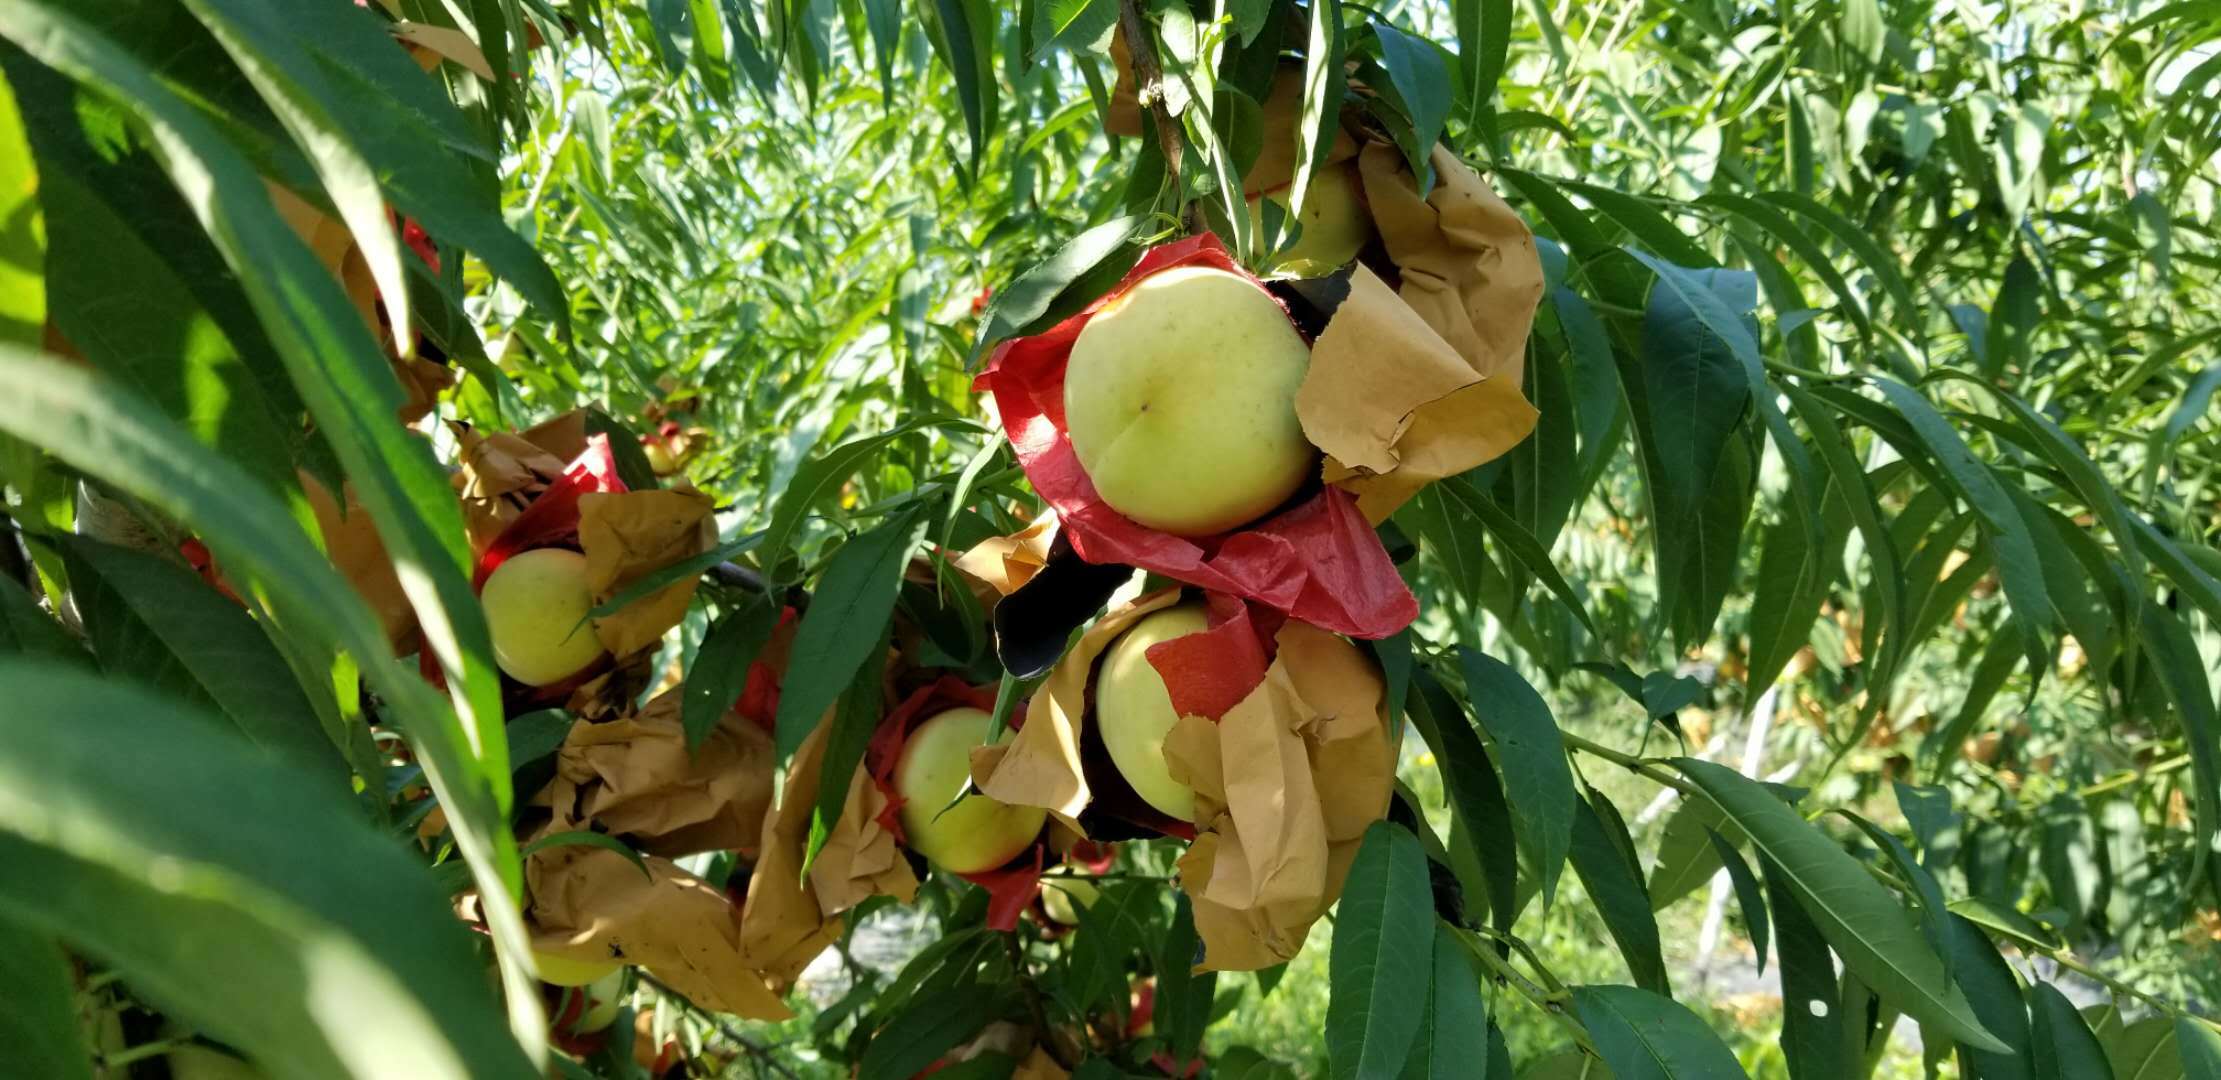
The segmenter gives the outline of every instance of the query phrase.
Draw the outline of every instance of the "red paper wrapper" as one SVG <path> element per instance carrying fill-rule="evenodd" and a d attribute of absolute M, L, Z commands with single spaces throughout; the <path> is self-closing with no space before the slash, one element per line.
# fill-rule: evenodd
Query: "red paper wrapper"
<path fill-rule="evenodd" d="M 893 775 L 908 734 L 923 721 L 951 708 L 968 707 L 993 712 L 996 695 L 995 687 L 975 687 L 946 674 L 909 695 L 882 721 L 866 748 L 865 763 L 868 774 L 887 800 L 878 820 L 901 843 L 907 843 L 898 813 L 904 801 L 893 785 Z M 998 931 L 1011 931 L 1038 893 L 1040 877 L 1053 859 L 1046 843 L 1038 839 L 1028 850 L 1001 867 L 980 873 L 958 875 L 986 889 L 990 896 L 987 925 Z M 1013 728 L 1023 723 L 1023 709 L 1016 709 L 1011 718 Z"/>
<path fill-rule="evenodd" d="M 780 620 L 773 631 L 772 640 L 775 646 L 767 646 L 765 653 L 771 652 L 773 647 L 779 647 L 780 657 L 776 664 L 763 656 L 751 663 L 741 697 L 733 710 L 767 732 L 774 731 L 784 672 L 784 648 L 776 643 L 790 640 L 797 623 L 797 610 L 790 605 L 782 608 Z"/>
<path fill-rule="evenodd" d="M 586 449 L 565 467 L 565 472 L 480 552 L 474 571 L 473 588 L 481 588 L 489 575 L 507 558 L 527 550 L 551 546 L 574 546 L 579 528 L 579 498 L 589 493 L 619 493 L 628 490 L 620 476 L 606 434 L 589 437 Z"/>
<path fill-rule="evenodd" d="M 1163 681 L 1177 715 L 1197 715 L 1215 721 L 1263 682 L 1274 651 L 1273 638 L 1286 618 L 1278 611 L 1249 604 L 1225 593 L 1206 593 L 1209 629 L 1151 645 L 1144 654 Z"/>
<path fill-rule="evenodd" d="M 1417 617 L 1417 603 L 1350 493 L 1329 485 L 1269 519 L 1215 537 L 1190 539 L 1148 528 L 1118 513 L 1102 501 L 1068 440 L 1064 414 L 1064 380 L 1071 347 L 1093 314 L 1141 279 L 1180 265 L 1208 266 L 1249 277 L 1214 235 L 1205 234 L 1149 250 L 1115 288 L 1080 313 L 1037 336 L 1002 343 L 975 382 L 975 390 L 992 393 L 1013 449 L 1033 486 L 1057 511 L 1078 555 L 1091 562 L 1127 564 L 1208 589 L 1251 599 L 1328 630 L 1359 638 L 1384 638 L 1397 633 Z"/>

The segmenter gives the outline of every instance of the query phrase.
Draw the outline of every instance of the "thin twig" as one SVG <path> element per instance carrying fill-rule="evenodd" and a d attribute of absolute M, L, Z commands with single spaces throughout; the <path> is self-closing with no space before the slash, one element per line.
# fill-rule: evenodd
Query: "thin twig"
<path fill-rule="evenodd" d="M 799 1076 L 775 1055 L 773 1046 L 752 1039 L 735 1029 L 720 1016 L 703 1008 L 642 969 L 637 972 L 640 982 L 655 989 L 659 995 L 676 1002 L 685 1010 L 691 1012 L 712 1024 L 721 1036 L 738 1045 L 753 1058 L 789 1080 L 800 1080 Z"/>
<path fill-rule="evenodd" d="M 1688 782 L 1650 761 L 1614 749 L 1570 733 L 1562 733 L 1563 740 L 1569 748 L 1598 757 L 1628 769 L 1653 781 L 1687 794 L 1692 790 Z"/>
<path fill-rule="evenodd" d="M 1024 958 L 1018 932 L 1014 930 L 1002 933 L 1013 972 L 1023 991 L 1036 1029 L 1036 1043 L 1048 1053 L 1058 1066 L 1069 1071 L 1078 1063 L 1068 1059 L 1050 1026 L 1041 996 Z"/>
<path fill-rule="evenodd" d="M 1165 166 L 1166 179 L 1180 203 L 1176 212 L 1189 233 L 1199 231 L 1192 207 L 1187 204 L 1181 173 L 1185 150 L 1184 138 L 1165 101 L 1163 72 L 1154 37 L 1142 12 L 1139 0 L 1119 0 L 1120 30 L 1128 47 L 1137 91 L 1137 102 L 1149 111 Z"/>

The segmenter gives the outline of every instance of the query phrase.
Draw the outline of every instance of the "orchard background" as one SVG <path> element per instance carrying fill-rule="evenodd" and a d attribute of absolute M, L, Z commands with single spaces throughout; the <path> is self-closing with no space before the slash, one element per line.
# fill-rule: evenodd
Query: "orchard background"
<path fill-rule="evenodd" d="M 0 416 L 7 496 L 0 601 L 0 1069 L 9 1076 L 1013 1075 L 1690 1077 L 1749 1076 L 2221 1077 L 2221 876 L 2221 559 L 2212 396 L 2221 383 L 2221 8 L 2178 4 L 1231 0 L 0 0 Z M 1397 690 L 1401 787 L 1335 911 L 1284 968 L 1191 975 L 1196 937 L 1168 838 L 1125 843 L 1080 926 L 986 930 L 983 892 L 936 872 L 911 904 L 866 900 L 772 1022 L 718 1015 L 647 973 L 624 976 L 610 1027 L 581 1043 L 575 997 L 534 982 L 524 855 L 629 845 L 590 827 L 521 844 L 518 830 L 572 717 L 505 698 L 471 582 L 473 551 L 450 479 L 469 433 L 518 431 L 584 406 L 635 489 L 689 482 L 714 502 L 714 544 L 607 599 L 602 615 L 697 574 L 689 605 L 640 665 L 684 677 L 692 737 L 739 699 L 769 611 L 827 612 L 862 649 L 796 651 L 785 684 L 827 688 L 852 734 L 888 704 L 862 672 L 873 643 L 909 627 L 912 660 L 1023 698 L 946 557 L 1023 525 L 1041 506 L 970 383 L 993 342 L 1040 330 L 1101 294 L 1144 249 L 1198 227 L 1239 231 L 1228 194 L 1276 58 L 1304 73 L 1298 160 L 1313 161 L 1338 116 L 1382 130 L 1416 162 L 1437 142 L 1479 172 L 1533 228 L 1547 281 L 1525 357 L 1535 433 L 1492 464 L 1431 486 L 1380 528 L 1422 615 L 1378 650 Z M 316 500 L 350 488 L 399 587 L 378 609 Z M 1147 136 L 1109 137 L 1119 24 L 1143 67 Z M 727 850 L 680 858 L 686 872 L 742 896 L 750 863 Z M 779 716 L 780 761 L 806 733 Z"/>

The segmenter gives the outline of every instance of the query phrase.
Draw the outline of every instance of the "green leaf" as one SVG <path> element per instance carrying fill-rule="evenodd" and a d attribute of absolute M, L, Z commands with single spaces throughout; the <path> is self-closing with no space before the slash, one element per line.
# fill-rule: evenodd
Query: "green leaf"
<path fill-rule="evenodd" d="M 799 467 L 772 506 L 769 523 L 760 542 L 774 561 L 789 549 L 801 524 L 818 502 L 837 490 L 888 444 L 911 433 L 949 426 L 956 421 L 919 420 L 897 426 L 885 432 L 853 439 L 837 446 Z"/>
<path fill-rule="evenodd" d="M 1057 47 L 1076 52 L 1089 49 L 1109 34 L 1118 17 L 1118 0 L 1048 0 L 1041 9 L 1047 23 L 1035 29 L 1040 42 L 1032 48 L 1032 56 L 1037 62 Z"/>
<path fill-rule="evenodd" d="M 1764 896 L 1759 881 L 1733 846 L 1717 832 L 1708 832 L 1708 837 L 1728 874 L 1743 914 L 1746 931 L 1757 959 L 1758 970 L 1763 973 L 1767 958 L 1770 922 Z"/>
<path fill-rule="evenodd" d="M 207 703 L 219 708 L 237 730 L 259 746 L 287 756 L 328 783 L 345 785 L 349 770 L 338 749 L 346 739 L 345 731 L 316 731 L 317 713 L 260 626 L 241 608 L 183 566 L 152 555 L 79 537 L 66 542 L 74 591 L 95 641 L 132 639 L 137 648 L 127 657 L 102 653 L 102 666 L 116 677 L 131 678 L 173 662 Z"/>
<path fill-rule="evenodd" d="M 1417 838 L 1397 825 L 1380 820 L 1369 827 L 1349 871 L 1338 909 L 1329 968 L 1331 985 L 1325 1029 L 1332 1076 L 1338 1080 L 1389 1080 L 1399 1075 L 1421 1025 L 1426 986 L 1410 976 L 1430 968 L 1434 919 L 1426 856 Z"/>
<path fill-rule="evenodd" d="M 1834 959 L 1820 930 L 1795 897 L 1791 885 L 1775 862 L 1761 853 L 1759 861 L 1771 910 L 1783 999 L 1783 1029 L 1780 1042 L 1792 1080 L 1829 1080 L 1846 1075 L 1849 1067 L 1841 1024 L 1832 1014 L 1840 999 Z"/>
<path fill-rule="evenodd" d="M 1401 30 L 1381 18 L 1371 23 L 1380 46 L 1382 63 L 1409 116 L 1413 134 L 1410 145 L 1406 147 L 1407 160 L 1422 197 L 1430 191 L 1433 179 L 1431 152 L 1442 135 L 1451 105 L 1451 83 L 1445 59 L 1433 44 Z"/>
<path fill-rule="evenodd" d="M 1859 297 L 1811 235 L 1776 207 L 1767 203 L 1724 192 L 1709 192 L 1697 201 L 1702 205 L 1719 206 L 1753 224 L 1801 258 L 1833 293 L 1844 314 L 1863 335 L 1870 333 L 1870 321 Z"/>
<path fill-rule="evenodd" d="M 958 992 L 926 995 L 906 1001 L 905 1007 L 873 1035 L 858 1068 L 858 1080 L 906 1080 L 928 1067 L 938 1058 L 977 1033 L 1014 1004 L 1015 988 L 973 985 Z"/>
<path fill-rule="evenodd" d="M 519 877 L 512 840 L 501 812 L 471 766 L 470 744 L 453 711 L 414 669 L 395 661 L 381 624 L 282 508 L 260 485 L 198 443 L 147 404 L 81 368 L 0 345 L 0 430 L 47 447 L 61 459 L 194 527 L 235 580 L 250 581 L 288 630 L 352 656 L 411 742 L 480 887 L 482 905 L 497 942 L 518 958 L 509 974 L 521 983 L 529 976 L 520 960 L 528 944 L 509 883 Z M 511 1007 L 527 1011 L 512 1018 L 515 1031 L 545 1031 L 535 998 Z M 0 15 L 0 28 L 13 26 Z"/>
<path fill-rule="evenodd" d="M 954 81 L 970 139 L 969 174 L 976 177 L 998 110 L 993 44 L 998 21 L 992 8 L 983 0 L 934 0 L 928 24 L 928 37 Z"/>
<path fill-rule="evenodd" d="M 39 606 L 38 601 L 18 583 L 10 578 L 0 577 L 0 655 L 20 655 L 33 659 L 89 665 L 92 659 L 81 644 Z"/>
<path fill-rule="evenodd" d="M 1970 1072 L 1987 1080 L 2026 1080 L 2034 1075 L 2029 1016 L 2016 975 L 1989 939 L 1973 923 L 1955 913 L 1944 916 L 1946 945 L 1954 980 L 1962 988 L 1984 1028 L 2006 1044 L 2007 1050 L 1993 1051 L 1971 1046 L 1963 1047 L 1970 1064 Z"/>
<path fill-rule="evenodd" d="M 1737 320 L 1719 321 L 1718 304 L 1705 302 L 1710 290 L 1682 285 L 1661 273 L 1659 286 L 1653 289 L 1643 317 L 1643 373 L 1659 457 L 1656 466 L 1658 528 L 1662 531 L 1687 529 L 1695 519 L 1732 433 L 1739 424 L 1750 397 L 1748 381 L 1735 351 L 1739 340 L 1747 344 L 1748 333 Z"/>
<path fill-rule="evenodd" d="M 0 235 L 0 341 L 29 346 L 39 345 L 47 318 L 45 275 L 46 242 L 39 191 L 40 179 L 14 90 L 6 77 L 0 77 L 0 220 L 10 224 Z"/>
<path fill-rule="evenodd" d="M 2194 821 L 2189 878 L 2194 882 L 2206 875 L 2221 888 L 2221 716 L 2217 716 L 2211 685 L 2198 649 L 2181 616 L 2157 605 L 2146 605 L 2143 614 L 2143 646 L 2151 655 L 2152 669 L 2177 717 L 2192 759 L 2194 790 L 2191 794 Z"/>
<path fill-rule="evenodd" d="M 1490 1077 L 1488 1035 L 1490 1020 L 1482 989 L 1465 944 L 1453 928 L 1439 922 L 1435 924 L 1429 995 L 1418 1034 L 1400 1076 L 1404 1080 L 1486 1080 Z"/>
<path fill-rule="evenodd" d="M 2028 528 L 2002 482 L 1984 463 L 1977 459 L 1959 434 L 1921 394 L 1893 380 L 1878 377 L 1874 382 L 1948 474 L 1981 521 L 2017 624 L 2022 644 L 2034 670 L 2043 670 L 2049 658 L 2043 630 L 2050 625 L 2053 610 L 2038 554 Z"/>
<path fill-rule="evenodd" d="M 1505 66 L 1511 33 L 1512 7 L 1509 0 L 1452 0 L 1452 16 L 1458 45 L 1459 65 L 1458 97 L 1467 105 L 1465 124 L 1472 127 L 1489 111 Z"/>
<path fill-rule="evenodd" d="M 605 618 L 648 596 L 658 592 L 672 584 L 701 574 L 721 564 L 739 557 L 759 546 L 766 534 L 760 530 L 733 541 L 721 544 L 709 551 L 646 574 L 627 585 L 588 613 L 589 618 Z"/>
<path fill-rule="evenodd" d="M 899 593 L 903 571 L 930 523 L 927 515 L 913 514 L 893 519 L 847 542 L 834 554 L 797 629 L 781 691 L 775 726 L 779 761 L 784 762 L 851 681 L 859 667 L 874 658 Z"/>
<path fill-rule="evenodd" d="M 298 397 L 241 290 L 231 280 L 222 258 L 148 151 L 102 154 L 74 83 L 9 49 L 0 50 L 31 124 L 32 144 L 46 170 L 40 193 L 51 241 L 47 252 L 49 313 L 56 327 L 101 370 L 132 385 L 182 419 L 205 444 L 221 448 L 273 488 L 294 498 L 294 461 L 305 450 Z"/>
<path fill-rule="evenodd" d="M 1586 609 L 1586 598 L 1582 590 L 1567 581 L 1552 562 L 1546 549 L 1538 539 L 1490 498 L 1475 487 L 1467 475 L 1445 479 L 1436 486 L 1448 499 L 1480 521 L 1512 557 L 1545 585 L 1593 635 L 1601 635 Z"/>
<path fill-rule="evenodd" d="M 2080 1012 L 2056 987 L 2048 983 L 2034 983 L 2028 989 L 2037 1080 L 2114 1080 L 2114 1074 L 2103 1048 Z"/>
<path fill-rule="evenodd" d="M 1189 1061 L 1197 1056 L 1214 1006 L 1217 972 L 1196 972 L 1192 966 L 1203 958 L 1203 946 L 1195 927 L 1191 902 L 1185 891 L 1174 893 L 1173 917 L 1169 931 L 1157 942 L 1154 954 L 1156 969 L 1155 1028 L 1175 1061 Z"/>
<path fill-rule="evenodd" d="M 1835 239 L 1860 259 L 1890 297 L 1900 316 L 1909 326 L 1918 327 L 1922 310 L 1898 260 L 1866 231 L 1848 221 L 1839 213 L 1805 195 L 1770 191 L 1760 196 L 1761 200 L 1810 221 Z M 1915 332 L 1916 339 L 1925 336 Z"/>
<path fill-rule="evenodd" d="M 800 873 L 806 874 L 826 842 L 845 805 L 853 780 L 862 762 L 870 740 L 878 728 L 884 709 L 883 669 L 877 664 L 867 662 L 859 666 L 835 707 L 826 746 L 821 759 L 818 789 Z M 888 643 L 883 639 L 875 655 L 884 655 Z"/>
<path fill-rule="evenodd" d="M 1662 910 L 1709 882 L 1722 867 L 1718 851 L 1709 839 L 1712 831 L 1733 828 L 1716 802 L 1696 795 L 1683 795 L 1668 818 L 1658 846 L 1656 862 L 1647 887 L 1653 911 Z"/>
<path fill-rule="evenodd" d="M 695 750 L 742 697 L 754 661 L 769 642 L 782 617 L 782 606 L 755 596 L 738 609 L 724 614 L 709 627 L 687 673 L 682 702 L 682 722 L 689 750 Z"/>
<path fill-rule="evenodd" d="M 1086 1011 L 1126 990 L 1126 963 L 1132 951 L 1147 946 L 1160 932 L 1162 901 L 1161 891 L 1146 882 L 1121 881 L 1104 883 L 1094 903 L 1079 908 L 1079 923 L 1071 950 L 1067 955 L 1065 991 L 1075 1008 Z"/>
<path fill-rule="evenodd" d="M 52 935 L 121 972 L 144 1001 L 246 1052 L 274 1075 L 533 1076 L 529 1061 L 507 1037 L 469 936 L 414 857 L 361 822 L 344 791 L 273 766 L 274 758 L 153 696 L 72 670 L 9 662 L 0 668 L 12 704 L 0 721 L 0 852 L 13 872 L 0 876 L 0 910 L 20 925 Z M 342 1014 L 322 1008 L 333 992 L 349 1003 Z"/>
<path fill-rule="evenodd" d="M 57 1080 L 93 1080 L 92 1052 L 79 1025 L 77 990 L 69 959 L 60 946 L 50 938 L 0 920 L 0 1045 L 8 1046 L 11 1066 L 25 1075 Z"/>
<path fill-rule="evenodd" d="M 2181 1016 L 2175 1020 L 2175 1040 L 2178 1046 L 2185 1075 L 2190 1080 L 2221 1080 L 2221 1032 L 2208 1022 L 2189 1016 Z"/>
<path fill-rule="evenodd" d="M 1343 36 L 1341 0 L 1314 0 L 1309 11 L 1307 45 L 1304 51 L 1301 105 L 1294 133 L 1296 141 L 1295 167 L 1286 206 L 1304 207 L 1313 173 L 1322 165 L 1335 142 L 1346 85 L 1344 74 L 1345 49 Z"/>
<path fill-rule="evenodd" d="M 1112 266 L 1121 277 L 1133 262 L 1112 258 L 1126 248 L 1145 219 L 1128 215 L 1097 225 L 1075 236 L 1050 257 L 1025 271 L 994 296 L 973 349 L 973 360 L 990 345 L 1006 338 L 1036 333 L 1097 298 L 1100 290 L 1083 297 L 1075 294 L 1075 284 L 1091 279 L 1099 267 Z"/>
<path fill-rule="evenodd" d="M 1576 1011 L 1615 1080 L 1714 1080 L 1747 1075 L 1719 1038 L 1694 1013 L 1670 999 L 1635 987 L 1607 986 L 1579 986 L 1572 989 Z"/>
<path fill-rule="evenodd" d="M 1761 785 L 1723 766 L 1682 757 L 1672 763 L 1750 837 L 1757 849 L 1779 867 L 1786 885 L 1850 971 L 1907 1014 L 1972 1047 L 2002 1052 L 2006 1047 L 1982 1027 L 1959 989 L 1947 981 L 1940 957 L 1919 934 L 1901 905 L 1848 854 Z"/>
<path fill-rule="evenodd" d="M 1487 742 L 1511 812 L 1521 863 L 1548 904 L 1571 847 L 1577 797 L 1560 732 L 1546 702 L 1513 668 L 1476 650 L 1460 647 L 1458 653 L 1474 715 Z"/>
<path fill-rule="evenodd" d="M 2150 436 L 2144 470 L 2144 482 L 2148 489 L 2155 484 L 2159 471 L 2172 461 L 2176 448 L 2192 425 L 2208 411 L 2216 390 L 2221 388 L 2221 362 L 2203 369 L 2185 389 L 2164 425 Z"/>
<path fill-rule="evenodd" d="M 2109 1031 L 2100 1031 L 2100 1039 L 2117 1080 L 2180 1080 L 2185 1074 L 2184 1057 L 2180 1049 L 2175 1021 L 2169 1017 L 2155 1016 Z"/>
<path fill-rule="evenodd" d="M 1465 713 L 1426 668 L 1414 670 L 1414 693 L 1407 713 L 1433 751 L 1455 815 L 1451 846 L 1461 849 L 1467 863 L 1485 874 L 1484 889 L 1467 893 L 1469 909 L 1475 899 L 1485 900 L 1493 915 L 1494 925 L 1508 932 L 1516 913 L 1516 862 L 1493 857 L 1494 853 L 1515 849 L 1514 829 L 1497 770 Z"/>
<path fill-rule="evenodd" d="M 1610 812 L 1608 821 L 1595 806 L 1605 798 L 1592 788 L 1585 799 L 1577 799 L 1571 837 L 1570 859 L 1589 897 L 1624 958 L 1634 982 L 1648 991 L 1671 997 L 1671 990 L 1660 946 L 1659 931 L 1625 827 L 1615 809 Z M 1606 829 L 1617 829 L 1617 837 Z"/>
<path fill-rule="evenodd" d="M 1841 9 L 1839 32 L 1845 48 L 1869 64 L 1874 64 L 1882 55 L 1887 29 L 1878 0 L 1846 0 Z"/>

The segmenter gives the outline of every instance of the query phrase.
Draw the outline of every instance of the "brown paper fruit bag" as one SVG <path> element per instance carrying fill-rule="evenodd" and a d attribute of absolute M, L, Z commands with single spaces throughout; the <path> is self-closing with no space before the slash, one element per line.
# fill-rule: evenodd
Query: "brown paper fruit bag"
<path fill-rule="evenodd" d="M 655 697 L 634 716 L 597 722 L 577 720 L 557 753 L 556 777 L 533 800 L 570 829 L 589 827 L 623 839 L 639 850 L 670 857 L 716 850 L 736 850 L 751 856 L 760 839 L 771 801 L 775 754 L 767 729 L 731 711 L 690 751 L 681 719 L 683 687 Z"/>
<path fill-rule="evenodd" d="M 600 847 L 569 845 L 542 850 L 526 860 L 527 916 L 535 932 L 533 947 L 540 952 L 590 962 L 618 961 L 637 965 L 704 1008 L 756 1019 L 779 1020 L 793 1015 L 779 997 L 745 961 L 740 945 L 740 912 L 725 893 L 660 856 L 643 855 L 647 873 L 623 855 Z"/>
<path fill-rule="evenodd" d="M 829 711 L 796 751 L 790 763 L 778 806 L 765 822 L 758 860 L 748 881 L 740 931 L 744 962 L 781 990 L 791 985 L 803 969 L 841 934 L 842 914 L 873 895 L 889 895 L 906 904 L 914 899 L 919 883 L 893 832 L 882 821 L 888 801 L 860 765 L 847 779 L 847 795 L 839 816 L 806 876 L 801 873 L 813 811 L 822 781 L 823 756 L 833 714 Z"/>

